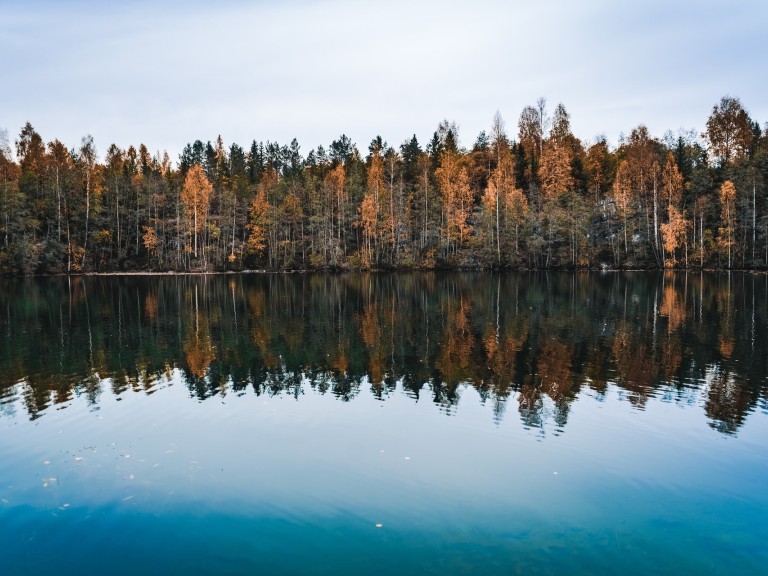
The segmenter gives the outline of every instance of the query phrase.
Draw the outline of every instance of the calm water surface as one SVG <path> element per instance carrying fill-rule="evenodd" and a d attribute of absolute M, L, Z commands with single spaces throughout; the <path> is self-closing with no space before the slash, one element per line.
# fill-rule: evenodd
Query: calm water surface
<path fill-rule="evenodd" d="M 768 564 L 768 277 L 742 274 L 423 274 L 384 274 L 97 278 L 0 280 L 0 571 L 4 574 L 170 574 L 600 574 L 765 574 Z"/>

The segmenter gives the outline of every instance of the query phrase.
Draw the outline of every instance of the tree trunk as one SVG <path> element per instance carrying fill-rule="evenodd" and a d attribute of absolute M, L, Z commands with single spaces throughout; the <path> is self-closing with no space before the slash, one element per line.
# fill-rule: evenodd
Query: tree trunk
<path fill-rule="evenodd" d="M 86 174 L 86 209 L 85 232 L 83 250 L 83 254 L 81 267 L 84 271 L 85 267 L 87 249 L 88 230 L 89 222 L 90 200 L 90 174 L 88 171 Z"/>

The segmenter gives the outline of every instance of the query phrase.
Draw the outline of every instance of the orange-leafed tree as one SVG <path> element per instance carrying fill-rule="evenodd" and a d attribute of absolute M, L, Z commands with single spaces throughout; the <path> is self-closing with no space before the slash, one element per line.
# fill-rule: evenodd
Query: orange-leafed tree
<path fill-rule="evenodd" d="M 484 200 L 485 204 L 492 207 L 492 212 L 495 216 L 496 247 L 498 264 L 501 264 L 501 202 L 510 187 L 514 187 L 514 167 L 508 140 L 505 131 L 503 118 L 498 110 L 493 119 L 492 135 L 493 139 L 492 144 L 496 157 L 496 168 L 489 179 Z"/>
<path fill-rule="evenodd" d="M 585 160 L 585 169 L 588 180 L 588 188 L 592 195 L 595 203 L 600 203 L 604 196 L 609 195 L 609 188 L 615 172 L 615 157 L 610 151 L 607 142 L 603 136 L 588 148 Z"/>
<path fill-rule="evenodd" d="M 152 257 L 156 257 L 158 248 L 159 241 L 155 230 L 152 226 L 143 226 L 144 233 L 142 237 L 143 244 Z"/>
<path fill-rule="evenodd" d="M 549 263 L 553 253 L 553 247 L 557 246 L 560 240 L 571 233 L 568 224 L 570 214 L 562 202 L 573 188 L 573 179 L 571 173 L 571 152 L 565 144 L 549 138 L 543 145 L 539 168 L 539 177 L 542 195 L 541 221 L 543 230 L 545 234 L 546 262 Z"/>
<path fill-rule="evenodd" d="M 507 189 L 503 199 L 503 206 L 508 227 L 512 229 L 512 240 L 515 256 L 519 256 L 519 241 L 520 229 L 525 223 L 528 216 L 529 208 L 528 200 L 520 188 L 514 186 Z"/>
<path fill-rule="evenodd" d="M 676 262 L 676 250 L 680 247 L 686 245 L 688 223 L 684 216 L 683 212 L 674 205 L 668 205 L 668 221 L 661 225 L 661 232 L 663 243 L 664 253 L 669 256 L 664 259 L 664 264 L 666 268 L 671 268 L 675 266 Z"/>
<path fill-rule="evenodd" d="M 380 217 L 382 213 L 386 213 L 385 201 L 392 199 L 382 197 L 387 193 L 384 178 L 384 160 L 382 154 L 382 146 L 380 142 L 374 141 L 371 146 L 370 163 L 367 174 L 367 192 L 361 207 L 361 212 L 364 240 L 366 244 L 367 257 L 371 259 L 377 257 L 379 252 L 379 240 L 385 226 Z"/>
<path fill-rule="evenodd" d="M 204 228 L 209 206 L 211 195 L 213 190 L 212 186 L 200 165 L 196 164 L 189 169 L 185 178 L 181 193 L 181 200 L 184 208 L 185 214 L 190 224 L 190 230 L 193 236 L 193 252 L 196 259 L 198 255 L 198 235 Z"/>
<path fill-rule="evenodd" d="M 334 168 L 328 171 L 323 180 L 323 191 L 326 201 L 326 205 L 329 209 L 326 215 L 327 227 L 329 231 L 324 250 L 330 257 L 330 265 L 338 265 L 342 254 L 342 248 L 344 221 L 344 216 L 347 198 L 345 186 L 346 175 L 344 166 L 340 161 Z M 334 224 L 336 228 L 334 233 Z"/>
<path fill-rule="evenodd" d="M 573 188 L 574 182 L 571 171 L 572 153 L 566 145 L 553 140 L 549 140 L 544 144 L 539 167 L 539 177 L 542 192 L 546 198 L 555 199 Z"/>
<path fill-rule="evenodd" d="M 262 182 L 256 195 L 253 199 L 249 208 L 249 216 L 247 246 L 249 252 L 258 256 L 263 255 L 267 247 L 267 240 L 269 224 L 270 206 L 267 196 L 267 185 Z"/>
<path fill-rule="evenodd" d="M 360 207 L 360 226 L 362 227 L 363 239 L 363 244 L 361 252 L 361 262 L 364 268 L 368 268 L 372 266 L 373 248 L 374 240 L 376 236 L 377 224 L 377 215 L 376 202 L 373 194 L 369 193 L 365 195 Z"/>
<path fill-rule="evenodd" d="M 662 174 L 662 194 L 667 203 L 667 221 L 660 226 L 663 246 L 663 263 L 665 268 L 674 267 L 676 263 L 675 252 L 680 246 L 686 246 L 686 257 L 685 262 L 687 267 L 687 232 L 689 224 L 680 205 L 683 185 L 683 178 L 678 168 L 673 154 L 669 151 Z"/>
<path fill-rule="evenodd" d="M 727 255 L 727 265 L 730 270 L 732 259 L 732 248 L 734 244 L 735 216 L 735 212 L 734 207 L 736 195 L 736 190 L 734 184 L 729 180 L 723 183 L 720 189 L 719 195 L 721 207 L 721 215 L 723 226 L 718 229 L 719 234 L 718 239 L 718 243 L 722 249 Z"/>
<path fill-rule="evenodd" d="M 519 252 L 519 230 L 524 223 L 528 213 L 528 202 L 522 190 L 516 186 L 513 161 L 508 147 L 501 152 L 499 162 L 492 172 L 482 199 L 485 211 L 495 218 L 495 247 L 499 265 L 502 260 L 502 244 L 511 243 L 515 257 Z"/>
<path fill-rule="evenodd" d="M 706 131 L 704 135 L 709 145 L 709 151 L 714 160 L 719 162 L 721 166 L 726 166 L 736 159 L 743 158 L 752 140 L 752 125 L 751 120 L 738 98 L 726 96 L 721 99 L 720 103 L 714 106 L 706 125 Z"/>
<path fill-rule="evenodd" d="M 659 195 L 659 183 L 661 172 L 661 168 L 658 155 L 658 142 L 651 137 L 646 126 L 640 125 L 632 130 L 621 149 L 627 163 L 625 176 L 629 177 L 629 183 L 635 200 L 640 209 L 639 214 L 645 216 L 645 224 L 647 239 L 650 243 L 657 263 L 661 264 L 661 253 Z M 641 226 L 637 231 L 642 231 Z"/>
<path fill-rule="evenodd" d="M 662 188 L 663 196 L 669 206 L 673 205 L 679 207 L 681 200 L 681 195 L 683 187 L 683 176 L 679 170 L 673 152 L 668 152 L 662 176 Z"/>
<path fill-rule="evenodd" d="M 461 163 L 457 152 L 447 151 L 441 155 L 441 163 L 435 174 L 443 201 L 445 213 L 445 238 L 449 249 L 453 246 L 455 251 L 458 247 L 463 245 L 471 233 L 473 228 L 469 221 L 472 205 L 473 196 L 469 181 L 469 177 L 466 168 Z"/>

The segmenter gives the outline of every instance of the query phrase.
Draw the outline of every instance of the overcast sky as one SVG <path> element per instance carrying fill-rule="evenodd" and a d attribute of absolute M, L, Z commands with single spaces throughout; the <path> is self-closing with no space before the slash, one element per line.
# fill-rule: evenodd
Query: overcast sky
<path fill-rule="evenodd" d="M 84 134 L 92 134 L 101 155 L 112 141 L 122 147 L 145 143 L 152 152 L 167 149 L 174 160 L 187 141 L 223 139 L 247 147 L 253 139 L 286 143 L 296 136 L 304 154 L 321 143 L 326 146 L 344 132 L 364 151 L 376 134 L 397 146 L 414 133 L 423 145 L 444 117 L 459 124 L 461 144 L 470 147 L 480 130 L 488 130 L 495 111 L 500 110 L 511 136 L 516 136 L 520 110 L 544 95 L 551 111 L 561 101 L 571 114 L 573 133 L 586 141 L 603 132 L 614 146 L 620 135 L 643 122 L 656 137 L 680 128 L 702 130 L 713 105 L 725 94 L 739 97 L 753 118 L 763 124 L 768 120 L 768 1 L 690 1 L 542 0 L 525 2 L 392 0 L 372 2 L 339 0 L 134 2 L 2 0 L 0 4 L 0 48 L 3 58 L 0 87 L 0 124 L 14 141 L 22 125 L 29 120 L 46 141 L 57 138 L 74 148 Z"/>

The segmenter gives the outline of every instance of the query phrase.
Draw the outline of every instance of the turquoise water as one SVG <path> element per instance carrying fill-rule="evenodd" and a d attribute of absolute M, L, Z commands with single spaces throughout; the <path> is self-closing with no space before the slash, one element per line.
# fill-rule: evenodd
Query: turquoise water
<path fill-rule="evenodd" d="M 222 574 L 600 574 L 768 574 L 766 354 L 766 290 L 764 277 L 542 275 L 431 275 L 135 278 L 15 281 L 2 284 L 6 307 L 1 329 L 0 480 L 0 563 L 2 574 L 163 573 Z"/>

